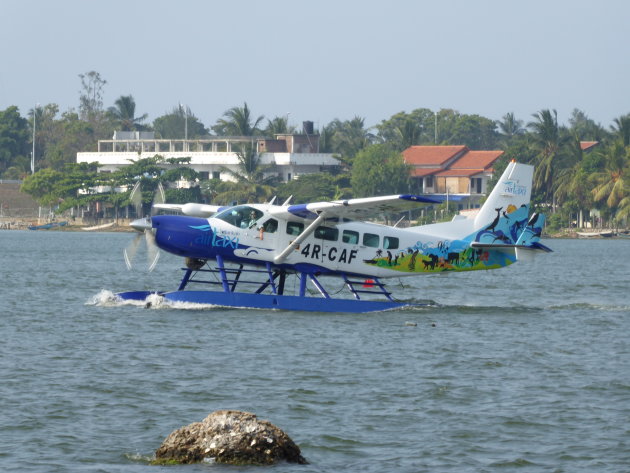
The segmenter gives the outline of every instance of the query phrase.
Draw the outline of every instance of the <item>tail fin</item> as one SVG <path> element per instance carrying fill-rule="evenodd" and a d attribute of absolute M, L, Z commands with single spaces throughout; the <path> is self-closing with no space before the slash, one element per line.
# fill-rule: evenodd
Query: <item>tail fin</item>
<path fill-rule="evenodd" d="M 545 246 L 539 243 L 544 221 L 544 215 L 536 213 L 529 217 L 529 208 L 533 176 L 533 166 L 518 163 L 511 161 L 476 217 L 474 225 L 475 231 L 473 247 L 516 247 L 534 249 L 549 250 Z"/>
<path fill-rule="evenodd" d="M 484 204 L 475 218 L 475 229 L 481 229 L 485 226 L 491 225 L 497 218 L 503 215 L 511 213 L 524 206 L 529 207 L 534 170 L 533 166 L 518 163 L 513 160 L 508 165 Z"/>

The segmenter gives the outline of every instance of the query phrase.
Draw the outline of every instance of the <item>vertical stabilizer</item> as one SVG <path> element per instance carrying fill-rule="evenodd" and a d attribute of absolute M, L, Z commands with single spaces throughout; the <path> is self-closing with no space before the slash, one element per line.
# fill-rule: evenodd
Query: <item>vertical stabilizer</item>
<path fill-rule="evenodd" d="M 518 163 L 512 160 L 508 165 L 484 204 L 475 218 L 475 229 L 481 229 L 486 226 L 491 226 L 501 215 L 505 216 L 525 206 L 528 210 L 531 197 L 531 192 L 534 166 Z"/>

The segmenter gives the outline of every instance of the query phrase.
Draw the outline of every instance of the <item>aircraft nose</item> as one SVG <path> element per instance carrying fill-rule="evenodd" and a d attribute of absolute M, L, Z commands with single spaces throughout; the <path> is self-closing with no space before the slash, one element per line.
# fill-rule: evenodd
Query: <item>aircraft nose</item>
<path fill-rule="evenodd" d="M 146 230 L 151 230 L 152 226 L 152 224 L 149 218 L 143 218 L 132 221 L 129 225 L 134 229 L 139 232 L 142 232 Z"/>

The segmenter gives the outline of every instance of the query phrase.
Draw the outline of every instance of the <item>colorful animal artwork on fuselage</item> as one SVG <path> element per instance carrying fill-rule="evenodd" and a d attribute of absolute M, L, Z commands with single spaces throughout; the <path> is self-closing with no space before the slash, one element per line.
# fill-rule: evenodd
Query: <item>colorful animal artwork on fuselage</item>
<path fill-rule="evenodd" d="M 402 250 L 381 252 L 372 259 L 363 261 L 367 264 L 407 273 L 434 273 L 448 271 L 466 271 L 488 269 L 495 269 L 509 265 L 515 262 L 516 258 L 513 252 L 502 251 L 500 247 L 493 249 L 481 247 L 476 248 L 471 246 L 473 242 L 490 245 L 507 245 L 526 244 L 528 240 L 540 236 L 544 219 L 536 214 L 528 220 L 529 207 L 525 204 L 519 208 L 510 205 L 506 209 L 496 208 L 497 216 L 490 225 L 461 240 L 443 240 L 435 242 L 424 243 L 419 241 L 412 247 Z"/>

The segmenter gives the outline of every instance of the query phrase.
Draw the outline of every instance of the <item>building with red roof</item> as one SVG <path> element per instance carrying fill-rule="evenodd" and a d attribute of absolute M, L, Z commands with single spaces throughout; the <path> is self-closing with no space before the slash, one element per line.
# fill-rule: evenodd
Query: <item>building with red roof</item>
<path fill-rule="evenodd" d="M 463 146 L 412 146 L 403 151 L 403 157 L 405 162 L 410 165 L 414 191 L 418 193 L 446 196 L 451 200 L 457 202 L 460 209 L 478 207 L 482 198 L 486 195 L 488 180 L 492 177 L 494 163 L 503 155 L 503 151 L 499 150 L 488 151 L 472 150 Z"/>

